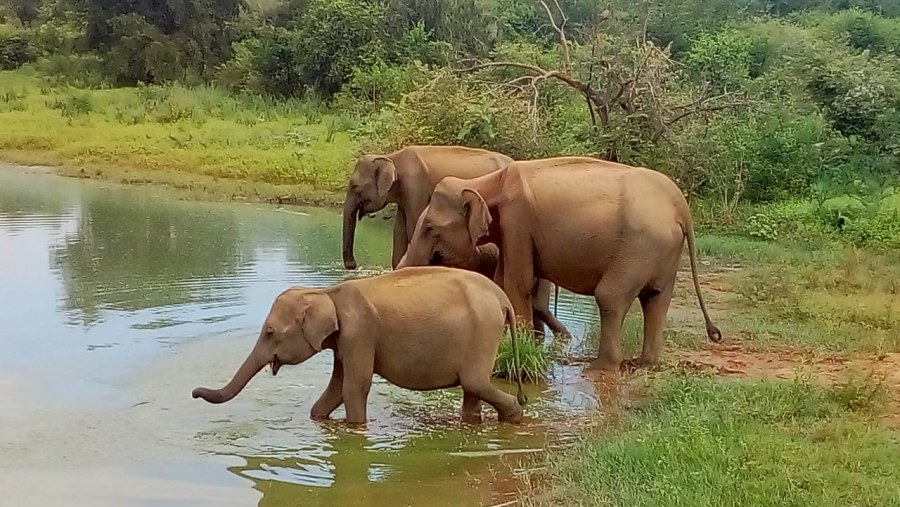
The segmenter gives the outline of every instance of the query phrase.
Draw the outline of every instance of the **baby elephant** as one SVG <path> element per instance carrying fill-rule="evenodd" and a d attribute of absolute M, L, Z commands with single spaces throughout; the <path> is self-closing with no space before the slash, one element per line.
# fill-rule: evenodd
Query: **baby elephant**
<path fill-rule="evenodd" d="M 374 373 L 403 388 L 422 391 L 461 386 L 464 394 L 462 417 L 465 422 L 481 421 L 481 401 L 495 407 L 500 421 L 520 422 L 525 401 L 520 378 L 516 378 L 518 390 L 516 398 L 495 387 L 490 380 L 504 326 L 510 325 L 514 355 L 516 348 L 515 320 L 510 301 L 500 288 L 485 276 L 469 271 L 443 267 L 410 267 L 367 278 L 346 281 L 324 289 L 293 287 L 280 294 L 273 304 L 254 347 L 231 381 L 221 389 L 196 388 L 191 395 L 213 403 L 223 403 L 235 397 L 264 366 L 270 365 L 274 376 L 284 364 L 298 365 L 326 347 L 334 351 L 334 365 L 330 383 L 311 409 L 311 419 L 326 419 L 343 402 L 349 424 L 365 424 L 367 399 Z"/>

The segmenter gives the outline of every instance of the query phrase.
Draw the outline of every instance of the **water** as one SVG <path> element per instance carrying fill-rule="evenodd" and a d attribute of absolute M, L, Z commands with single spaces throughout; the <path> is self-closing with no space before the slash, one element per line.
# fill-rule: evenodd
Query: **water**
<path fill-rule="evenodd" d="M 517 485 L 505 465 L 524 466 L 547 446 L 565 445 L 577 434 L 578 417 L 596 408 L 595 394 L 574 368 L 558 367 L 548 385 L 528 386 L 527 423 L 519 427 L 496 424 L 495 413 L 486 407 L 482 426 L 464 426 L 459 422 L 460 390 L 416 393 L 396 388 L 376 377 L 369 400 L 370 424 L 363 430 L 349 429 L 336 422 L 310 422 L 307 411 L 326 385 L 331 369 L 330 352 L 324 352 L 302 365 L 283 368 L 276 378 L 262 371 L 234 401 L 217 406 L 191 399 L 190 390 L 197 385 L 218 386 L 227 381 L 248 352 L 275 295 L 290 285 L 326 286 L 346 278 L 385 271 L 389 260 L 390 222 L 369 219 L 358 227 L 357 254 L 361 270 L 347 274 L 340 265 L 340 218 L 337 211 L 178 201 L 158 190 L 109 186 L 0 167 L 0 486 L 4 505 L 278 506 L 297 505 L 476 505 L 506 502 Z M 592 300 L 562 294 L 559 316 L 577 337 L 597 314 Z M 332 417 L 343 418 L 342 407 Z"/>

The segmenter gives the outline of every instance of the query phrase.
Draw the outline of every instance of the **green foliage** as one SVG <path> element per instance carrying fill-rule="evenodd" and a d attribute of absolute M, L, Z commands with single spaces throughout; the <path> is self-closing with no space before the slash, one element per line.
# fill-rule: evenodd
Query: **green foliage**
<path fill-rule="evenodd" d="M 517 357 L 513 354 L 509 331 L 507 329 L 501 342 L 495 362 L 493 373 L 494 377 L 514 380 L 515 364 L 519 365 L 522 382 L 541 382 L 545 381 L 554 363 L 555 353 L 534 338 L 531 332 L 517 331 Z"/>
<path fill-rule="evenodd" d="M 516 158 L 540 156 L 542 147 L 537 141 L 542 125 L 535 125 L 529 111 L 529 102 L 499 91 L 481 90 L 471 80 L 445 70 L 436 70 L 424 74 L 398 104 L 390 107 L 390 114 L 374 118 L 373 134 L 382 146 L 394 148 L 410 144 L 459 144 L 495 150 Z"/>
<path fill-rule="evenodd" d="M 0 70 L 10 70 L 15 69 L 34 60 L 36 56 L 33 48 L 21 32 L 12 32 L 10 33 L 0 33 Z"/>
<path fill-rule="evenodd" d="M 700 79 L 712 85 L 716 91 L 733 90 L 743 88 L 748 82 L 751 62 L 750 58 L 751 40 L 745 35 L 735 30 L 726 30 L 713 34 L 703 33 L 692 45 L 685 59 L 689 69 Z"/>
<path fill-rule="evenodd" d="M 297 76 L 304 83 L 328 95 L 336 93 L 352 74 L 353 69 L 373 60 L 384 49 L 379 43 L 385 12 L 380 4 L 367 5 L 353 0 L 310 0 L 308 7 L 302 18 L 303 29 L 298 31 L 295 42 L 295 59 Z"/>

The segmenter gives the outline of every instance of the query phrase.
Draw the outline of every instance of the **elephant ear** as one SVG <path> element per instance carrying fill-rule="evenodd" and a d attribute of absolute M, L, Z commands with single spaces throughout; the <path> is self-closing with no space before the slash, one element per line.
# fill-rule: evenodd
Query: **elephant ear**
<path fill-rule="evenodd" d="M 377 164 L 376 166 L 375 175 L 376 189 L 380 198 L 384 198 L 385 197 L 396 180 L 396 168 L 392 160 L 385 157 L 377 157 L 373 162 Z"/>
<path fill-rule="evenodd" d="M 464 216 L 467 218 L 469 235 L 473 244 L 477 244 L 478 240 L 488 233 L 488 229 L 491 219 L 487 204 L 479 193 L 471 189 L 464 189 L 462 193 L 464 200 Z"/>
<path fill-rule="evenodd" d="M 303 297 L 305 309 L 302 318 L 301 329 L 304 337 L 317 352 L 321 351 L 324 340 L 339 329 L 335 305 L 329 296 L 321 292 L 312 292 Z"/>

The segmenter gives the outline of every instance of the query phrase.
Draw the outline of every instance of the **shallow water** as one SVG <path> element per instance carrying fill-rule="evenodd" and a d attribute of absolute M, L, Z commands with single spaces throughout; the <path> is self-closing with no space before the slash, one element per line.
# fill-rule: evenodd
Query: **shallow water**
<path fill-rule="evenodd" d="M 389 262 L 390 221 L 367 220 L 358 227 L 357 257 L 362 269 L 345 273 L 340 264 L 340 219 L 338 211 L 179 201 L 156 189 L 108 186 L 0 167 L 0 487 L 4 505 L 261 505 L 473 505 L 503 503 L 517 487 L 508 466 L 524 466 L 547 446 L 564 445 L 574 437 L 579 416 L 596 408 L 595 394 L 574 368 L 558 367 L 548 385 L 528 386 L 527 423 L 519 427 L 499 424 L 487 406 L 483 425 L 465 426 L 458 421 L 461 396 L 458 390 L 413 394 L 376 379 L 369 400 L 370 424 L 363 430 L 351 430 L 338 423 L 309 421 L 308 410 L 327 383 L 332 363 L 327 351 L 300 366 L 282 368 L 277 378 L 261 372 L 235 400 L 217 407 L 189 397 L 195 385 L 217 386 L 227 381 L 244 358 L 275 295 L 290 285 L 326 286 L 346 278 L 385 271 Z M 561 294 L 558 315 L 577 337 L 596 316 L 593 300 Z"/>

